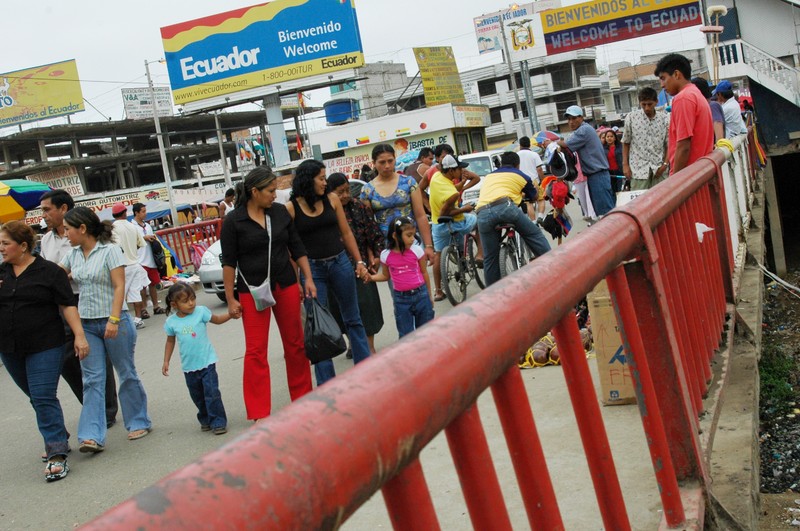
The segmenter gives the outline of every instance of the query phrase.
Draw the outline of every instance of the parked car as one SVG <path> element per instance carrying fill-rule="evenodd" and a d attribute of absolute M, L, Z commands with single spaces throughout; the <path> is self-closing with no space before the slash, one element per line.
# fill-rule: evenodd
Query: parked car
<path fill-rule="evenodd" d="M 483 178 L 483 177 L 497 168 L 499 161 L 499 156 L 504 150 L 491 150 L 471 154 L 463 155 L 459 158 L 461 161 L 469 163 L 468 169 Z M 462 194 L 462 203 L 477 203 L 479 197 L 482 180 L 478 184 L 466 190 Z M 496 157 L 498 157 L 497 161 L 492 160 Z"/>
<path fill-rule="evenodd" d="M 200 267 L 197 272 L 201 282 L 204 292 L 216 294 L 219 299 L 224 302 L 226 301 L 223 279 L 223 271 L 220 259 L 221 251 L 221 241 L 217 239 L 206 251 L 202 257 Z"/>

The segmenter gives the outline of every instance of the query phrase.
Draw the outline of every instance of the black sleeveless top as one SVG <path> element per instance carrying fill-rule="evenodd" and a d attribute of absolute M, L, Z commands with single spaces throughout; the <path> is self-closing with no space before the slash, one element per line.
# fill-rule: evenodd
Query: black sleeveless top
<path fill-rule="evenodd" d="M 313 217 L 305 214 L 295 198 L 291 200 L 295 208 L 294 223 L 308 254 L 308 259 L 320 259 L 327 258 L 337 255 L 343 251 L 344 247 L 339 229 L 337 215 L 326 194 L 321 200 L 322 208 L 322 213 Z M 321 203 L 317 202 L 317 210 Z"/>

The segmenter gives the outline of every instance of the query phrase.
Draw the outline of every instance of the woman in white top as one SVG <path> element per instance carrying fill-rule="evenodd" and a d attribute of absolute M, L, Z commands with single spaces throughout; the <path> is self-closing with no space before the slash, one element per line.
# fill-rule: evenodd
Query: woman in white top
<path fill-rule="evenodd" d="M 78 309 L 91 351 L 81 362 L 83 377 L 84 398 L 78 429 L 81 453 L 96 453 L 104 450 L 106 434 L 105 401 L 106 353 L 117 372 L 119 381 L 119 399 L 129 440 L 134 440 L 146 436 L 152 427 L 147 411 L 147 398 L 134 364 L 133 356 L 135 347 L 136 333 L 132 320 L 123 306 L 125 284 L 124 259 L 120 248 L 111 242 L 111 224 L 102 223 L 94 212 L 85 207 L 76 207 L 63 216 L 67 235 L 74 248 L 60 263 L 78 285 L 80 292 Z"/>

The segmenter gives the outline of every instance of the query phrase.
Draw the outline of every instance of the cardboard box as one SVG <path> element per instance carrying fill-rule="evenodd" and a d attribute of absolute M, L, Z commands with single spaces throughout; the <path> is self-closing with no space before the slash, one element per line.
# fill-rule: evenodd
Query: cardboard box
<path fill-rule="evenodd" d="M 624 349 L 607 285 L 604 279 L 594 290 L 587 295 L 594 346 L 600 379 L 601 401 L 604 405 L 619 405 L 636 403 L 634 382 Z"/>

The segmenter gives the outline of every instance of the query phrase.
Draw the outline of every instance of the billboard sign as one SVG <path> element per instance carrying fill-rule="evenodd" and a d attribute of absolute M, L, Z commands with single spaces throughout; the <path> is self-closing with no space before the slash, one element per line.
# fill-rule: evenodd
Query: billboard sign
<path fill-rule="evenodd" d="M 85 194 L 76 166 L 70 165 L 66 166 L 38 173 L 28 175 L 27 179 L 33 181 L 43 183 L 54 189 L 62 189 L 66 191 L 73 197 L 79 197 Z"/>
<path fill-rule="evenodd" d="M 543 12 L 540 15 L 548 55 L 580 49 L 702 24 L 701 12 L 698 0 L 596 0 Z"/>
<path fill-rule="evenodd" d="M 15 125 L 76 113 L 85 110 L 81 87 L 75 59 L 61 62 L 0 74 L 0 127 Z"/>
<path fill-rule="evenodd" d="M 161 28 L 161 33 L 174 101 L 178 105 L 268 85 L 363 66 L 364 58 L 353 0 L 276 0 L 265 3 Z"/>
<path fill-rule="evenodd" d="M 540 0 L 535 3 L 515 5 L 509 9 L 488 14 L 473 19 L 478 47 L 480 54 L 503 50 L 503 45 L 500 20 L 502 16 L 512 60 L 520 60 L 547 55 L 542 43 L 541 50 L 537 50 L 537 55 L 528 54 L 524 57 L 516 57 L 519 51 L 530 48 L 543 40 L 540 23 L 537 14 L 545 10 L 561 8 L 561 0 Z"/>
<path fill-rule="evenodd" d="M 457 104 L 466 104 L 464 92 L 454 55 L 451 47 L 430 47 L 426 48 L 412 48 L 420 71 L 426 104 L 429 107 L 448 103 Z"/>
<path fill-rule="evenodd" d="M 127 118 L 136 120 L 141 119 L 153 119 L 153 112 L 150 89 L 146 87 L 139 87 L 137 88 L 122 88 L 122 95 L 125 112 Z M 159 117 L 168 117 L 173 115 L 173 112 L 170 89 L 167 87 L 154 87 L 153 92 Z"/>

